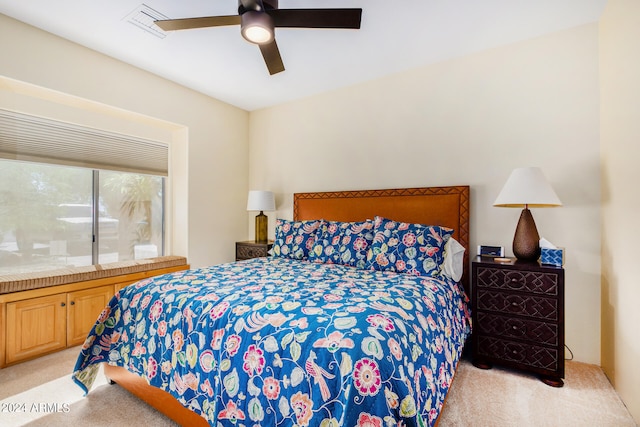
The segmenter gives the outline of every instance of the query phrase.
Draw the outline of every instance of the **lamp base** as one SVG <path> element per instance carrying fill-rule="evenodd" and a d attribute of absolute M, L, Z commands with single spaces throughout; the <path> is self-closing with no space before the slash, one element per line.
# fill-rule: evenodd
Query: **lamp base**
<path fill-rule="evenodd" d="M 518 260 L 529 261 L 536 261 L 540 256 L 539 235 L 532 215 L 529 209 L 527 208 L 522 210 L 519 221 L 517 225 L 512 247 L 514 255 Z"/>
<path fill-rule="evenodd" d="M 268 243 L 268 217 L 261 211 L 255 218 L 255 243 Z"/>

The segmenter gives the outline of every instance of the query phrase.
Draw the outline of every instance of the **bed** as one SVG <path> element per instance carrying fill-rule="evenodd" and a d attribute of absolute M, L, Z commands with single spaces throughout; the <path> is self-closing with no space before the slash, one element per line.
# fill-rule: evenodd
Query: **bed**
<path fill-rule="evenodd" d="M 143 280 L 120 291 L 103 311 L 83 345 L 72 378 L 88 393 L 101 365 L 108 377 L 182 425 L 297 425 L 301 426 L 404 425 L 436 425 L 471 327 L 464 285 L 468 282 L 469 214 L 469 190 L 468 186 L 440 187 L 294 194 L 294 220 L 277 220 L 273 256 L 178 272 Z M 445 245 L 455 241 L 466 251 L 457 251 L 461 270 L 454 275 L 444 273 Z"/>

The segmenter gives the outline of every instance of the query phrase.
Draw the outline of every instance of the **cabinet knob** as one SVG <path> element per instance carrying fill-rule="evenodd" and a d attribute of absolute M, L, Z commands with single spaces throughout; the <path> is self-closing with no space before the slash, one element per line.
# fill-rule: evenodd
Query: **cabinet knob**
<path fill-rule="evenodd" d="M 70 304 L 71 305 L 75 305 L 75 301 L 71 301 Z"/>
<path fill-rule="evenodd" d="M 65 307 L 66 305 L 63 301 L 61 304 L 61 307 Z"/>

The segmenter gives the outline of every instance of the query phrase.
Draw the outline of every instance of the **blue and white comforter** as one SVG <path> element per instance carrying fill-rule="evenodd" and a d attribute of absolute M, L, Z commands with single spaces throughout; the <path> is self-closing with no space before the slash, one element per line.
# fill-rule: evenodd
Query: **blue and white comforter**
<path fill-rule="evenodd" d="M 432 425 L 439 415 L 470 327 L 465 295 L 452 280 L 419 277 L 395 273 L 363 270 L 334 264 L 320 264 L 274 257 L 269 257 L 173 273 L 141 281 L 121 290 L 103 311 L 84 344 L 73 374 L 75 381 L 86 390 L 91 389 L 100 361 L 119 366 L 146 378 L 151 385 L 169 392 L 186 407 L 200 414 L 214 426 L 351 426 Z"/>

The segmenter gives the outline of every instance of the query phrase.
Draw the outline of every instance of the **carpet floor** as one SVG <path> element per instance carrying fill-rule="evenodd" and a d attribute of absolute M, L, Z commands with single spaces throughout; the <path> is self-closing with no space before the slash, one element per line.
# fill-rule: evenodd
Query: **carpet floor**
<path fill-rule="evenodd" d="M 559 388 L 546 386 L 535 377 L 504 369 L 479 370 L 463 359 L 460 364 L 438 427 L 459 426 L 499 427 L 556 426 L 638 427 L 600 368 L 593 365 L 570 361 L 566 363 L 565 387 Z M 118 386 L 107 384 L 102 374 L 86 398 L 69 377 L 80 348 L 73 348 L 0 370 L 0 426 L 106 426 L 176 426 L 173 422 Z"/>

